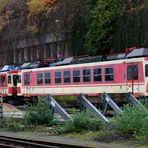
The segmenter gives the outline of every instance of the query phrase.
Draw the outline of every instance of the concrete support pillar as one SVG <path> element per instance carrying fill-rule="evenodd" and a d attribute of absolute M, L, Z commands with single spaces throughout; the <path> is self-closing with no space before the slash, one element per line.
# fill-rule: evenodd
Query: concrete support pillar
<path fill-rule="evenodd" d="M 16 65 L 17 61 L 17 55 L 18 57 L 17 52 L 15 49 L 13 52 L 13 63 L 15 63 Z"/>
<path fill-rule="evenodd" d="M 46 58 L 47 58 L 47 47 L 45 43 L 43 46 L 43 57 Z"/>
<path fill-rule="evenodd" d="M 53 47 L 54 49 L 53 44 L 51 41 L 50 46 L 50 50 L 51 48 L 50 52 L 51 58 L 54 58 L 53 53 Z"/>
<path fill-rule="evenodd" d="M 27 48 L 24 48 L 24 61 L 28 61 Z"/>
<path fill-rule="evenodd" d="M 33 48 L 30 48 L 30 60 L 33 61 L 34 60 L 33 53 Z"/>
<path fill-rule="evenodd" d="M 61 42 L 57 41 L 57 58 L 61 57 L 60 56 L 60 43 Z"/>
<path fill-rule="evenodd" d="M 18 55 L 19 61 L 18 59 L 20 65 L 21 61 L 21 52 L 22 51 L 18 50 Z"/>
<path fill-rule="evenodd" d="M 39 53 L 40 53 L 39 51 L 39 47 L 37 47 L 37 52 L 36 50 L 37 54 L 36 52 L 37 56 L 37 60 L 40 56 Z"/>

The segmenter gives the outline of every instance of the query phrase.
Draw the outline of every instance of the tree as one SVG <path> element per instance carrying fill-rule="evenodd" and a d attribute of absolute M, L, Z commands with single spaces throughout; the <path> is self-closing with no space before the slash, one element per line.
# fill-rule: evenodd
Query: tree
<path fill-rule="evenodd" d="M 102 49 L 110 49 L 112 46 L 112 35 L 115 25 L 116 19 L 118 19 L 122 13 L 124 6 L 124 1 L 122 0 L 97 0 L 96 4 L 95 5 L 92 10 L 89 10 L 89 14 L 87 22 L 88 26 L 88 31 L 86 37 L 86 45 L 89 51 L 89 53 L 94 55 L 98 53 L 98 52 L 102 52 Z M 108 50 L 107 52 L 109 52 Z"/>

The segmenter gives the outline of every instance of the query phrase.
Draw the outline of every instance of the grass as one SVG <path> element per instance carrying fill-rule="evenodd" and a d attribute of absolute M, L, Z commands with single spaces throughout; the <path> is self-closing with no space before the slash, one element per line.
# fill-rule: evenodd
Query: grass
<path fill-rule="evenodd" d="M 65 134 L 66 137 L 77 138 L 83 140 L 87 140 L 94 139 L 97 135 L 98 137 L 98 131 L 94 132 L 96 131 L 86 131 L 79 133 L 75 132 L 73 133 Z"/>

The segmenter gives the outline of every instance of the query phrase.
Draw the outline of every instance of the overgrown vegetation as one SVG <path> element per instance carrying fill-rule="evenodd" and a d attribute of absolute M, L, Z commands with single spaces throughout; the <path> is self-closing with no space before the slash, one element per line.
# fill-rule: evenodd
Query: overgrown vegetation
<path fill-rule="evenodd" d="M 125 134 L 129 134 L 137 138 L 142 139 L 148 138 L 148 112 L 144 111 L 140 108 L 136 106 L 126 106 L 124 109 L 123 113 L 119 116 L 117 116 L 116 121 L 117 121 L 117 125 L 119 129 L 120 130 Z"/>
<path fill-rule="evenodd" d="M 68 133 L 73 133 L 71 132 L 76 133 L 74 132 L 79 133 L 86 131 L 96 131 L 100 130 L 100 128 L 102 124 L 101 122 L 97 120 L 93 117 L 87 112 L 79 112 L 81 113 L 74 114 L 73 119 L 69 120 L 64 123 L 62 129 L 61 127 L 61 132 Z"/>
<path fill-rule="evenodd" d="M 76 110 L 73 110 L 72 117 L 72 119 L 64 122 L 58 120 L 54 118 L 53 119 L 53 115 L 45 101 L 41 98 L 37 104 L 28 106 L 26 113 L 23 119 L 12 119 L 14 118 L 3 119 L 0 125 L 0 130 L 9 131 L 22 131 L 26 130 L 27 131 L 28 129 L 32 131 L 42 131 L 46 132 L 50 134 L 68 134 L 69 136 L 83 138 L 87 139 L 86 137 L 88 136 L 92 138 L 94 138 L 99 141 L 103 141 L 110 142 L 116 140 L 122 140 L 124 139 L 133 137 L 140 140 L 144 140 L 148 138 L 148 112 L 144 111 L 140 108 L 136 106 L 126 105 L 123 109 L 123 113 L 112 119 L 110 123 L 103 123 L 94 117 L 88 112 L 76 112 Z M 141 102 L 145 105 L 146 109 L 148 106 L 148 100 L 144 98 Z"/>
<path fill-rule="evenodd" d="M 7 131 L 11 131 L 15 132 L 20 131 L 24 131 L 25 129 L 25 125 L 21 119 L 7 118 L 5 118 L 1 121 L 0 126 L 0 130 Z"/>
<path fill-rule="evenodd" d="M 49 111 L 49 108 L 47 104 L 44 100 L 40 99 L 38 103 L 35 105 L 30 105 L 27 110 L 24 118 L 26 124 L 29 125 L 49 125 L 51 124 L 53 120 L 53 116 L 52 111 Z"/>

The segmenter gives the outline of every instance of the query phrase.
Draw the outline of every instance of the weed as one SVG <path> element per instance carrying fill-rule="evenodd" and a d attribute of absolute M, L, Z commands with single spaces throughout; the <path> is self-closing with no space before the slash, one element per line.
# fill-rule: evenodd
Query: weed
<path fill-rule="evenodd" d="M 78 133 L 86 131 L 95 131 L 100 129 L 101 122 L 92 117 L 88 112 L 82 112 L 78 113 L 74 115 L 72 120 L 69 120 L 64 123 L 62 128 L 61 129 L 62 132 L 67 133 L 74 132 Z"/>
<path fill-rule="evenodd" d="M 24 131 L 25 129 L 25 125 L 24 125 L 22 120 L 21 119 L 7 118 L 3 118 L 2 123 L 1 121 L 0 129 L 6 131 L 4 130 L 9 131 L 16 131 L 14 132 L 19 131 Z"/>
<path fill-rule="evenodd" d="M 120 115 L 116 117 L 117 125 L 120 130 L 124 133 L 126 134 L 130 134 L 139 139 L 143 139 L 148 137 L 148 113 L 144 111 L 140 108 L 136 106 L 125 106 L 124 109 L 123 113 Z"/>
<path fill-rule="evenodd" d="M 39 101 L 36 105 L 32 106 L 34 105 L 30 105 L 27 109 L 26 113 L 24 117 L 25 121 L 28 126 L 28 124 L 31 125 L 29 124 L 40 125 L 46 125 L 44 124 L 48 125 L 52 124 L 53 119 L 53 115 L 51 111 L 49 110 L 48 106 L 44 100 L 43 99 L 39 99 Z"/>

